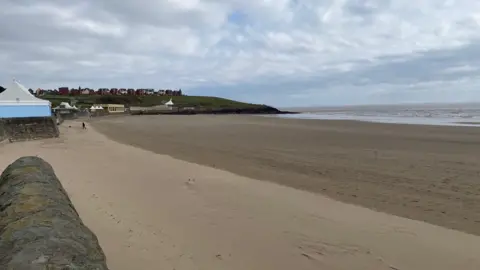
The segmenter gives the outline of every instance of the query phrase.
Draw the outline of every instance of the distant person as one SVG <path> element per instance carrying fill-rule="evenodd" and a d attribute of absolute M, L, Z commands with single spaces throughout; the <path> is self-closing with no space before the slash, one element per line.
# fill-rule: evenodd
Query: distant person
<path fill-rule="evenodd" d="M 82 129 L 86 129 L 86 126 L 84 122 L 82 122 Z"/>

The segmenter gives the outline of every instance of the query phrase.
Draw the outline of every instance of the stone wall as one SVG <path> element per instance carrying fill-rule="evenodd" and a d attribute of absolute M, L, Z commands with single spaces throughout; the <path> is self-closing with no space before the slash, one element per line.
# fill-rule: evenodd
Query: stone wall
<path fill-rule="evenodd" d="M 5 127 L 4 121 L 1 118 L 0 120 L 0 142 L 1 142 L 7 139 L 8 137 Z"/>
<path fill-rule="evenodd" d="M 54 118 L 55 118 L 55 122 L 57 126 L 62 124 L 63 123 L 65 119 L 59 114 L 56 114 Z"/>
<path fill-rule="evenodd" d="M 31 117 L 29 118 L 19 118 L 3 119 L 4 127 L 6 134 L 11 142 L 20 141 L 32 140 L 57 137 L 59 136 L 59 132 L 58 128 L 56 124 L 56 120 L 52 117 Z"/>
<path fill-rule="evenodd" d="M 108 269 L 105 256 L 94 233 L 84 225 L 50 164 L 38 157 L 22 157 L 7 167 L 0 177 L 0 269 L 30 270 L 37 269 L 91 269 L 104 270 Z"/>

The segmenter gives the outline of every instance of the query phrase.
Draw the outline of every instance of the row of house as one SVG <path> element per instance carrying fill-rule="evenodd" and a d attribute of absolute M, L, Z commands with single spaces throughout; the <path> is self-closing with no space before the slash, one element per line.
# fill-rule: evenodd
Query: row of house
<path fill-rule="evenodd" d="M 76 88 L 60 87 L 57 89 L 38 89 L 34 91 L 35 95 L 40 96 L 45 94 L 58 95 L 136 95 L 140 96 L 147 95 L 173 96 L 182 96 L 182 89 L 175 90 L 167 89 L 161 89 L 157 91 L 154 89 L 149 89 L 117 88 L 100 88 L 96 90 L 88 88 Z"/>

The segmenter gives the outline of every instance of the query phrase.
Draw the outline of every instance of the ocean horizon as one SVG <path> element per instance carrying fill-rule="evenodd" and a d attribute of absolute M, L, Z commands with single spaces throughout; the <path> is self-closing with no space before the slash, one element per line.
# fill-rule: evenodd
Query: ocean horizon
<path fill-rule="evenodd" d="M 335 120 L 347 120 L 384 123 L 405 124 L 435 125 L 450 126 L 475 126 L 480 127 L 480 102 L 473 102 L 471 103 L 431 103 L 368 105 L 325 106 L 299 107 L 281 108 L 284 110 L 298 112 L 298 114 L 292 114 L 278 115 L 277 117 L 285 118 L 308 119 Z"/>

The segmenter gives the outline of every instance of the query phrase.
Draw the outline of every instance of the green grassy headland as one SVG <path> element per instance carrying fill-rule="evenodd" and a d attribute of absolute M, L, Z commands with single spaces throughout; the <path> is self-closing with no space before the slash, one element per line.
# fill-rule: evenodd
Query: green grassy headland
<path fill-rule="evenodd" d="M 74 96 L 52 95 L 45 95 L 40 98 L 51 101 L 53 108 L 63 102 L 69 102 L 75 98 L 77 107 L 89 107 L 94 104 L 121 104 L 133 106 L 141 106 L 148 107 L 162 104 L 162 101 L 168 101 L 171 97 L 176 107 L 197 107 L 213 109 L 231 108 L 232 109 L 257 109 L 264 108 L 269 106 L 258 104 L 251 104 L 217 97 L 199 96 L 158 96 L 154 95 L 138 96 L 97 95 L 80 95 Z"/>

